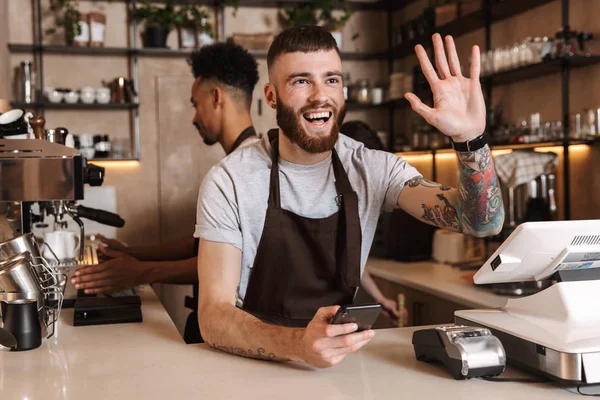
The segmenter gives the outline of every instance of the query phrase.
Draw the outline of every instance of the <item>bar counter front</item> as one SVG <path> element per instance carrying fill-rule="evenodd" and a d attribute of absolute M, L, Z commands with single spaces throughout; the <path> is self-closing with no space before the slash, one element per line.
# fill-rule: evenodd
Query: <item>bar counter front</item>
<path fill-rule="evenodd" d="M 73 327 L 73 309 L 63 309 L 55 336 L 44 340 L 40 348 L 22 352 L 0 352 L 0 396 L 1 400 L 106 399 L 284 399 L 288 400 L 369 399 L 435 399 L 446 398 L 471 400 L 475 398 L 524 400 L 574 398 L 574 389 L 547 383 L 493 382 L 476 379 L 457 381 L 441 366 L 419 362 L 415 358 L 411 341 L 413 331 L 419 328 L 379 329 L 374 339 L 356 353 L 349 356 L 340 364 L 328 369 L 314 369 L 302 364 L 273 362 L 250 359 L 223 353 L 204 344 L 186 345 L 151 287 L 143 287 L 141 292 L 144 323 L 135 323 Z M 502 377 L 526 377 L 523 373 L 509 367 Z"/>

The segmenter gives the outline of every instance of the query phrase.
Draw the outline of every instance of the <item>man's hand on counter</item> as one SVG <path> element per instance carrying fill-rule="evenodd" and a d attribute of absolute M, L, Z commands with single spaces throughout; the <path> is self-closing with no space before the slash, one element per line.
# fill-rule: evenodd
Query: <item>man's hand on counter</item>
<path fill-rule="evenodd" d="M 83 289 L 86 294 L 94 294 L 118 291 L 128 289 L 144 283 L 148 272 L 147 266 L 142 262 L 127 254 L 106 248 L 99 247 L 100 251 L 110 259 L 99 264 L 81 268 L 75 272 L 75 276 L 70 280 L 76 289 Z"/>
<path fill-rule="evenodd" d="M 301 333 L 300 338 L 300 344 L 299 357 L 305 362 L 313 367 L 322 368 L 330 367 L 340 363 L 348 354 L 354 353 L 370 341 L 375 335 L 374 330 L 367 330 L 360 332 L 356 332 L 358 327 L 355 323 L 334 325 L 330 323 L 340 306 L 332 306 L 330 307 L 323 307 L 318 310 L 313 319 Z"/>

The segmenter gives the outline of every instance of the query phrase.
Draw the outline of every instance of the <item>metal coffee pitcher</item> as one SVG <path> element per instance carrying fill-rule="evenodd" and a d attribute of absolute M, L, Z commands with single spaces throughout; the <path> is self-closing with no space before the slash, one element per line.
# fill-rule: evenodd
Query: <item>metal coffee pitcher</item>
<path fill-rule="evenodd" d="M 14 88 L 17 99 L 25 103 L 32 103 L 36 101 L 35 90 L 35 74 L 32 61 L 27 60 L 20 63 L 19 67 L 16 68 L 15 73 L 15 77 Z"/>
<path fill-rule="evenodd" d="M 103 85 L 111 90 L 111 102 L 116 103 L 129 103 L 135 101 L 136 94 L 133 83 L 133 80 L 121 76 L 116 78 L 109 82 L 102 80 Z"/>

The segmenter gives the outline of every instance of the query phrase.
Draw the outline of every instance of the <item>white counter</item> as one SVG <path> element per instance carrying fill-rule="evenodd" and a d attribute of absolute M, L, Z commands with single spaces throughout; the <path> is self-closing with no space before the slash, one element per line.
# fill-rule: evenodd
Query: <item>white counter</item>
<path fill-rule="evenodd" d="M 303 365 L 252 360 L 226 354 L 203 345 L 185 345 L 167 313 L 148 287 L 143 293 L 143 323 L 79 327 L 72 327 L 73 310 L 64 310 L 57 336 L 43 342 L 41 348 L 24 352 L 0 352 L 0 399 L 5 400 L 70 399 L 79 400 L 110 399 L 243 399 L 327 400 L 332 399 L 434 399 L 447 398 L 471 400 L 475 398 L 522 400 L 576 398 L 565 389 L 548 384 L 500 383 L 478 380 L 456 381 L 440 367 L 415 361 L 411 340 L 413 328 L 380 330 L 372 341 L 357 353 L 346 358 L 342 364 L 326 370 L 315 370 Z M 508 371 L 507 376 L 515 376 L 515 371 Z"/>
<path fill-rule="evenodd" d="M 471 277 L 476 270 L 463 271 L 449 265 L 430 262 L 403 263 L 385 259 L 369 258 L 367 262 L 368 271 L 373 275 L 435 296 L 444 299 L 451 301 L 469 308 L 496 308 L 504 306 L 509 297 L 494 294 L 491 290 L 473 285 Z"/>

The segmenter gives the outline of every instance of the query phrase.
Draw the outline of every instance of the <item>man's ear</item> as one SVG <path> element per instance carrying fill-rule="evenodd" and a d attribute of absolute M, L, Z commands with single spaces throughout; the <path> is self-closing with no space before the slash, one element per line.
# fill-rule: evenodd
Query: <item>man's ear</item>
<path fill-rule="evenodd" d="M 224 99 L 224 95 L 223 91 L 219 86 L 215 86 L 212 90 L 213 102 L 213 106 L 216 108 L 223 103 Z"/>
<path fill-rule="evenodd" d="M 269 107 L 274 108 L 275 108 L 274 105 L 275 107 L 277 101 L 275 89 L 273 85 L 269 82 L 270 83 L 266 83 L 264 87 L 264 91 L 265 99 Z"/>

